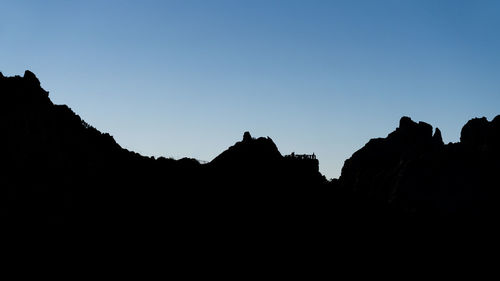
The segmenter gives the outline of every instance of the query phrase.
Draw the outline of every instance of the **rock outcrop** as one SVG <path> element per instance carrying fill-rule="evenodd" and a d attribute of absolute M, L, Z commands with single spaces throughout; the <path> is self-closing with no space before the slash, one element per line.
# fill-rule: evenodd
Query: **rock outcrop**
<path fill-rule="evenodd" d="M 479 213 L 486 214 L 498 213 L 500 209 L 496 207 L 498 180 L 495 175 L 500 163 L 498 153 L 500 146 L 499 137 L 498 115 L 491 123 L 486 118 L 474 119 L 468 122 L 463 128 L 460 143 L 444 145 L 438 128 L 432 136 L 432 126 L 422 122 L 416 123 L 406 117 L 401 118 L 399 127 L 386 138 L 372 140 L 345 162 L 338 184 L 343 188 L 350 190 L 361 196 L 390 205 L 409 214 L 427 216 L 466 216 Z"/>
<path fill-rule="evenodd" d="M 499 147 L 500 139 L 500 114 L 490 122 L 484 117 L 482 118 L 475 118 L 467 122 L 465 126 L 462 128 L 461 135 L 460 139 L 462 144 L 478 148 L 491 149 L 495 149 Z"/>
<path fill-rule="evenodd" d="M 409 161 L 419 157 L 424 154 L 431 154 L 441 149 L 444 146 L 438 129 L 433 137 L 432 130 L 432 126 L 423 122 L 416 123 L 407 117 L 403 117 L 400 121 L 399 127 L 386 138 L 372 139 L 361 149 L 354 153 L 352 157 L 345 161 L 340 179 L 339 179 L 343 186 L 348 187 L 354 190 L 361 190 L 367 195 L 376 197 L 380 199 L 389 201 L 397 190 L 397 186 L 399 178 Z"/>
<path fill-rule="evenodd" d="M 289 188 L 298 185 L 316 185 L 326 182 L 325 178 L 319 173 L 319 163 L 317 159 L 312 160 L 304 159 L 292 159 L 289 157 L 283 157 L 276 145 L 271 138 L 266 137 L 253 138 L 248 131 L 243 134 L 243 140 L 232 146 L 211 161 L 208 165 L 216 174 L 221 173 L 226 176 L 217 176 L 218 179 L 236 183 L 240 186 L 251 186 L 255 188 L 266 188 L 270 186 L 274 187 L 281 186 Z"/>
<path fill-rule="evenodd" d="M 249 132 L 245 132 L 242 141 L 236 143 L 211 161 L 212 165 L 220 167 L 234 167 L 238 166 L 243 167 L 262 167 L 272 165 L 281 159 L 282 156 L 272 139 L 268 137 L 253 138 Z"/>

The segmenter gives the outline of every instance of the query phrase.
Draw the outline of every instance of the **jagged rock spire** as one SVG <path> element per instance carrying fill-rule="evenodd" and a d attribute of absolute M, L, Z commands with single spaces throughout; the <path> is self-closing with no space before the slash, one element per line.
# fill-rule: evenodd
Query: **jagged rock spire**
<path fill-rule="evenodd" d="M 438 144 L 444 144 L 442 139 L 442 135 L 440 129 L 438 128 L 436 128 L 433 137 L 434 142 Z"/>

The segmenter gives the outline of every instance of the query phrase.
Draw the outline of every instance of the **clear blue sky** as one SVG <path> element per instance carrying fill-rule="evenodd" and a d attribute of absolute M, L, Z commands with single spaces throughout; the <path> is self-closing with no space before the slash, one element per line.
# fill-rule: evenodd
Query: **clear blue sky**
<path fill-rule="evenodd" d="M 37 75 L 55 103 L 68 105 L 88 122 L 102 131 L 111 133 L 123 147 L 148 155 L 179 157 L 189 156 L 209 161 L 242 137 L 246 129 L 256 136 L 271 136 L 282 153 L 316 153 L 320 160 L 320 169 L 329 178 L 338 176 L 344 161 L 371 138 L 384 137 L 395 128 L 403 114 L 429 123 L 442 129 L 445 142 L 458 141 L 461 127 L 470 118 L 480 116 L 491 118 L 500 113 L 500 1 L 443 1 L 437 0 L 351 1 L 236 1 L 104 1 L 21 1 L 1 0 L 0 5 L 0 70 L 6 75 L 22 75 L 25 69 L 30 69 Z"/>

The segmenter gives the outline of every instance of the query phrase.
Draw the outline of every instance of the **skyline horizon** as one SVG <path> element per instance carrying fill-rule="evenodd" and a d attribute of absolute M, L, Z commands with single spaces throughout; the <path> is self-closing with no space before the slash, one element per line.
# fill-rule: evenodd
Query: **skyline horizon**
<path fill-rule="evenodd" d="M 308 153 L 297 153 L 295 150 L 288 153 L 284 153 L 280 150 L 279 143 L 278 145 L 272 136 L 256 136 L 252 134 L 252 132 L 244 130 L 241 134 L 240 140 L 235 140 L 234 143 L 218 153 L 215 156 L 208 160 L 195 158 L 188 155 L 174 157 L 169 155 L 154 153 L 156 154 L 144 154 L 130 147 L 124 147 L 116 137 L 110 134 L 115 140 L 119 146 L 130 151 L 138 153 L 143 156 L 159 158 L 161 157 L 174 159 L 178 160 L 184 158 L 196 159 L 200 164 L 206 164 L 212 161 L 225 151 L 231 147 L 236 143 L 244 140 L 246 132 L 254 139 L 261 138 L 270 138 L 276 145 L 278 150 L 282 155 L 283 157 L 293 155 L 313 155 L 314 159 L 318 159 L 321 174 L 325 176 L 327 180 L 339 179 L 341 171 L 338 171 L 338 177 L 328 177 L 326 173 L 321 168 L 321 160 L 314 152 Z M 436 134 L 436 130 L 439 129 L 441 135 L 443 131 L 437 127 L 422 120 L 415 120 L 410 116 L 403 115 L 398 120 L 398 125 L 401 119 L 408 118 L 414 122 L 418 123 L 422 122 L 432 126 L 432 135 Z M 84 122 L 93 127 L 102 133 L 110 133 L 102 130 L 100 128 L 93 126 L 93 124 L 87 122 L 78 112 L 74 111 L 70 105 L 66 104 L 61 104 L 53 103 L 56 105 L 66 105 L 76 114 L 81 117 Z M 500 113 L 490 118 L 485 116 L 477 116 L 471 119 L 478 119 L 485 118 L 489 122 L 500 115 Z M 396 126 L 393 131 L 389 132 L 384 136 L 378 136 L 370 138 L 370 140 L 374 139 L 385 138 L 391 133 L 395 131 L 399 126 Z M 6 75 L 0 70 L 0 76 L 7 77 L 22 77 L 24 76 L 19 74 L 13 75 Z M 460 143 L 460 134 L 457 141 L 451 141 L 447 142 L 443 140 L 444 144 L 451 144 Z M 53 102 L 49 91 L 43 87 L 43 82 L 40 80 L 40 87 L 49 93 L 49 99 Z M 351 155 L 366 145 L 366 142 L 364 145 L 351 153 Z M 39 79 L 36 73 L 34 73 L 28 69 L 24 71 L 28 71 L 32 73 Z M 351 157 L 347 157 L 344 161 L 349 159 Z M 465 122 L 462 126 L 462 129 L 465 125 Z"/>
<path fill-rule="evenodd" d="M 499 114 L 500 102 L 500 52 L 499 19 L 500 1 L 478 1 L 375 1 L 230 1 L 226 0 L 146 1 L 38 1 L 26 0 L 6 3 L 0 12 L 0 70 L 6 76 L 21 75 L 27 69 L 35 73 L 55 104 L 67 104 L 89 124 L 112 135 L 121 146 L 147 156 L 189 157 L 209 161 L 240 139 L 245 130 L 256 136 L 270 136 L 282 153 L 315 153 L 320 161 L 320 171 L 328 178 L 338 178 L 345 160 L 372 138 L 385 137 L 396 128 L 402 115 L 440 128 L 445 143 L 458 142 L 463 125 L 470 119 L 483 116 L 490 120 Z"/>

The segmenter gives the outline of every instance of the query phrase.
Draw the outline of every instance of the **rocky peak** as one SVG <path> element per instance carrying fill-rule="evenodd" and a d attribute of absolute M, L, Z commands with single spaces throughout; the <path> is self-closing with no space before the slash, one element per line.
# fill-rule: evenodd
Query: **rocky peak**
<path fill-rule="evenodd" d="M 400 124 L 398 130 L 403 134 L 414 134 L 419 135 L 425 137 L 432 137 L 432 126 L 429 124 L 421 121 L 417 123 L 415 122 L 410 118 L 405 116 L 400 119 Z"/>
<path fill-rule="evenodd" d="M 5 104 L 9 104 L 13 106 L 18 105 L 22 105 L 22 109 L 27 111 L 34 110 L 29 106 L 35 106 L 37 110 L 43 108 L 47 109 L 47 106 L 53 105 L 48 97 L 49 93 L 41 88 L 39 79 L 30 70 L 26 70 L 23 77 L 17 76 L 6 77 L 2 74 L 0 77 L 1 86 L 0 93 L 4 94 L 2 98 Z"/>
<path fill-rule="evenodd" d="M 461 135 L 460 139 L 461 143 L 469 145 L 478 145 L 483 144 L 486 142 L 488 131 L 490 124 L 485 116 L 481 118 L 475 118 L 468 121 L 464 126 L 461 131 Z"/>
<path fill-rule="evenodd" d="M 416 124 L 410 117 L 404 116 L 400 119 L 399 124 L 399 129 L 403 130 L 405 129 L 412 128 L 416 126 Z"/>
<path fill-rule="evenodd" d="M 388 139 L 397 143 L 427 143 L 433 141 L 433 127 L 429 124 L 424 122 L 420 122 L 416 123 L 410 118 L 405 116 L 400 119 L 399 126 L 395 131 L 389 134 Z"/>
<path fill-rule="evenodd" d="M 441 129 L 437 128 L 436 127 L 435 132 L 432 138 L 433 138 L 434 143 L 441 145 L 444 145 L 444 143 L 442 139 L 442 135 L 440 130 Z"/>
<path fill-rule="evenodd" d="M 426 143 L 431 142 L 438 145 L 444 145 L 441 132 L 438 127 L 436 128 L 433 135 L 433 126 L 425 122 L 419 121 L 418 123 L 413 121 L 411 118 L 405 116 L 400 119 L 399 127 L 393 135 L 397 135 L 397 138 L 406 142 L 413 142 Z"/>
<path fill-rule="evenodd" d="M 466 123 L 466 125 L 462 128 L 460 140 L 463 143 L 467 145 L 479 146 L 484 145 L 493 144 L 500 141 L 500 115 L 494 118 L 490 123 L 486 117 L 472 119 Z"/>
<path fill-rule="evenodd" d="M 34 84 L 32 85 L 40 86 L 40 82 L 36 76 L 35 74 L 28 70 L 26 70 L 23 77 L 26 80 L 30 83 Z"/>
<path fill-rule="evenodd" d="M 273 161 L 283 158 L 277 147 L 270 137 L 266 138 L 262 137 L 257 138 L 253 138 L 249 132 L 245 132 L 242 141 L 236 143 L 211 161 L 212 164 L 222 165 L 226 164 L 231 165 L 236 162 L 240 162 L 257 164 L 261 164 L 269 161 Z"/>

